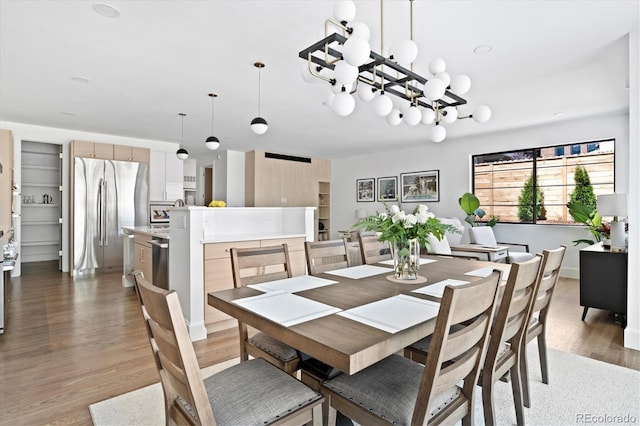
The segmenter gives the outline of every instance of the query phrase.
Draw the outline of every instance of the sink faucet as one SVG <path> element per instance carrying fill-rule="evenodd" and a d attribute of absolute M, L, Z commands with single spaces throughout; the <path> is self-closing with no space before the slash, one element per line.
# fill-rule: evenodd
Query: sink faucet
<path fill-rule="evenodd" d="M 181 199 L 177 199 L 174 203 L 173 207 L 183 207 L 185 204 L 183 200 Z"/>

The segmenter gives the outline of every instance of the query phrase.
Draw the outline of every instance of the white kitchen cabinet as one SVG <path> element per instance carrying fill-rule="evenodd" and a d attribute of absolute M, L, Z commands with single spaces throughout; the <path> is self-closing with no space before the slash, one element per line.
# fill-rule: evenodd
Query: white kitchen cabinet
<path fill-rule="evenodd" d="M 178 159 L 174 153 L 158 151 L 152 150 L 150 154 L 150 202 L 161 202 L 165 201 L 172 202 L 184 196 L 183 189 L 183 161 Z"/>

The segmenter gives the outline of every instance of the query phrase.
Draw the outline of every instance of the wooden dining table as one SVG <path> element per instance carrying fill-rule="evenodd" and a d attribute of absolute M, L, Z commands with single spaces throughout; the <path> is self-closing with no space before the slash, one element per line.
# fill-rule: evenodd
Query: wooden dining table
<path fill-rule="evenodd" d="M 238 299 L 266 294 L 249 286 L 212 292 L 208 294 L 208 304 L 248 325 L 269 335 L 328 365 L 348 374 L 353 374 L 375 363 L 432 333 L 435 325 L 435 317 L 394 332 L 387 331 L 349 318 L 338 313 L 334 313 L 292 325 L 285 325 L 260 315 L 238 303 Z M 412 282 L 400 283 L 389 280 L 386 276 L 393 276 L 392 266 L 380 265 L 388 268 L 388 272 L 356 279 L 322 272 L 318 277 L 334 281 L 333 284 L 296 292 L 295 295 L 345 311 L 395 296 L 402 295 L 438 302 L 440 298 L 411 291 L 449 279 L 472 282 L 482 278 L 478 276 L 465 274 L 472 271 L 500 269 L 504 271 L 503 280 L 507 278 L 509 265 L 490 262 L 461 259 L 441 256 L 423 256 L 432 262 L 421 266 L 419 274 L 426 278 L 427 282 L 416 283 Z"/>

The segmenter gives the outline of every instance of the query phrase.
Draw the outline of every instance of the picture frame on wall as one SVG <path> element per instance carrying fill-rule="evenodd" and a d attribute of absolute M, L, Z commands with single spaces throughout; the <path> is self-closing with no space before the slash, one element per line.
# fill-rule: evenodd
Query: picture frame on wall
<path fill-rule="evenodd" d="M 357 202 L 375 202 L 375 178 L 368 178 L 366 179 L 356 179 L 357 193 L 356 191 L 357 198 Z"/>
<path fill-rule="evenodd" d="M 401 202 L 436 202 L 440 201 L 439 192 L 439 170 L 434 170 L 430 171 L 425 171 L 400 174 L 400 188 Z"/>
<path fill-rule="evenodd" d="M 397 179 L 396 175 L 391 177 L 381 177 L 377 178 L 377 183 L 378 193 L 377 198 L 379 202 L 393 201 L 397 201 Z"/>
<path fill-rule="evenodd" d="M 172 206 L 166 205 L 158 205 L 150 204 L 150 218 L 149 222 L 152 224 L 157 223 L 169 223 L 170 219 L 170 207 Z"/>

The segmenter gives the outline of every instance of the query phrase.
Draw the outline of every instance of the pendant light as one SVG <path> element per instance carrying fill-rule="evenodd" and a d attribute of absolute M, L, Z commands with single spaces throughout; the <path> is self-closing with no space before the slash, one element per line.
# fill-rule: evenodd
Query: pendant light
<path fill-rule="evenodd" d="M 187 115 L 184 113 L 178 113 L 179 117 L 180 115 L 182 119 L 181 141 L 181 142 L 180 146 L 176 153 L 177 158 L 181 160 L 185 160 L 187 159 L 189 154 L 188 154 L 187 150 L 182 147 L 183 142 L 184 126 L 184 117 Z"/>
<path fill-rule="evenodd" d="M 218 95 L 213 93 L 209 93 L 208 96 L 210 96 L 212 100 L 212 127 L 211 136 L 208 137 L 205 142 L 205 146 L 210 150 L 217 150 L 220 146 L 220 142 L 218 138 L 214 136 L 213 137 L 214 121 L 214 98 L 218 96 Z"/>
<path fill-rule="evenodd" d="M 260 115 L 260 101 L 261 87 L 260 70 L 265 67 L 265 64 L 261 62 L 257 62 L 253 65 L 258 68 L 259 73 L 259 77 L 258 104 L 258 116 L 254 118 L 251 122 L 251 128 L 253 132 L 259 135 L 264 134 L 268 129 L 268 124 L 266 120 Z"/>

